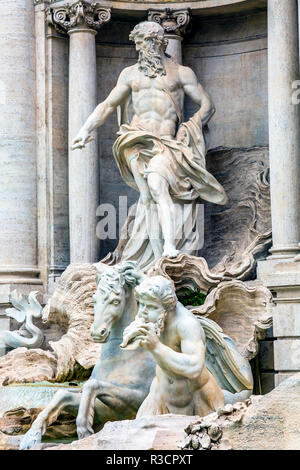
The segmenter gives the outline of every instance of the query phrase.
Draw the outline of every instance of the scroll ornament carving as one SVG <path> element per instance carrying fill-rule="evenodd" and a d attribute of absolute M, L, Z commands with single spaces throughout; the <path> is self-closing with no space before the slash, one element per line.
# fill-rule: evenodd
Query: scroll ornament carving
<path fill-rule="evenodd" d="M 189 9 L 175 10 L 168 8 L 164 10 L 160 10 L 148 9 L 148 21 L 158 22 L 164 29 L 166 34 L 176 34 L 181 36 L 181 34 L 186 32 L 188 26 L 190 21 Z"/>
<path fill-rule="evenodd" d="M 109 21 L 111 17 L 111 10 L 108 8 L 104 8 L 97 2 L 91 4 L 84 1 L 78 1 L 69 6 L 69 4 L 59 7 L 48 7 L 46 14 L 46 21 L 58 31 L 64 33 L 78 26 L 82 26 L 97 30 L 105 23 Z"/>

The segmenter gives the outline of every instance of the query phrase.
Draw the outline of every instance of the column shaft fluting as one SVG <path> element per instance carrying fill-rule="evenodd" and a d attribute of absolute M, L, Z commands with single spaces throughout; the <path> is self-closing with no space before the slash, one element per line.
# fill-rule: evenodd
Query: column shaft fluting
<path fill-rule="evenodd" d="M 86 145 L 85 149 L 72 151 L 70 146 L 84 122 L 97 105 L 96 68 L 96 52 L 95 39 L 96 31 L 88 28 L 77 28 L 69 31 L 70 39 L 69 74 L 69 201 L 70 245 L 70 263 L 93 262 L 97 261 L 98 255 L 98 240 L 96 236 L 96 210 L 99 203 L 99 172 L 97 140 L 96 135 L 94 141 Z"/>
<path fill-rule="evenodd" d="M 37 222 L 36 193 L 35 90 L 35 52 L 34 29 L 34 8 L 32 0 L 1 0 L 0 5 L 0 164 L 1 185 L 0 190 L 0 284 L 19 283 L 39 283 L 37 264 Z"/>
<path fill-rule="evenodd" d="M 290 257 L 299 252 L 298 244 L 300 239 L 300 106 L 293 102 L 294 89 L 293 85 L 299 77 L 298 9 L 297 0 L 268 0 L 268 76 L 269 98 L 269 134 L 270 156 L 271 205 L 272 213 L 273 246 L 271 250 L 273 257 Z"/>

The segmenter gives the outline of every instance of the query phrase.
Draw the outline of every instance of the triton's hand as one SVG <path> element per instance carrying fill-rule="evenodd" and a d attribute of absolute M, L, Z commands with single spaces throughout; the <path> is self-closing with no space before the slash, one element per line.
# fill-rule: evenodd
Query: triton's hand
<path fill-rule="evenodd" d="M 94 140 L 94 137 L 87 132 L 85 131 L 80 131 L 76 138 L 73 141 L 71 146 L 71 150 L 80 149 L 84 148 L 86 143 L 88 143 Z"/>
<path fill-rule="evenodd" d="M 140 338 L 140 346 L 147 350 L 151 351 L 156 348 L 159 342 L 159 338 L 158 336 L 150 325 L 146 324 L 139 328 L 139 330 L 143 335 L 144 336 L 138 338 Z"/>

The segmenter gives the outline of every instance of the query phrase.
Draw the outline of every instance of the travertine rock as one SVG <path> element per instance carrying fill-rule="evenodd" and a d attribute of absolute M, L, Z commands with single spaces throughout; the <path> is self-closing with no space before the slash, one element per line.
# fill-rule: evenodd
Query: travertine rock
<path fill-rule="evenodd" d="M 35 419 L 42 410 L 42 408 L 35 408 L 27 409 L 20 407 L 21 408 L 14 409 L 7 412 L 0 418 L 0 434 L 13 435 L 22 435 L 26 433 Z M 62 411 L 57 420 L 48 427 L 45 436 L 46 438 L 57 439 L 67 438 L 76 436 L 76 428 L 75 417 L 70 415 L 66 412 Z"/>
<path fill-rule="evenodd" d="M 20 437 L 18 436 L 10 436 L 6 434 L 5 434 L 0 431 L 0 451 L 3 450 L 18 450 L 19 445 L 20 441 Z"/>
<path fill-rule="evenodd" d="M 300 450 L 300 374 L 298 373 L 282 383 L 270 393 L 261 397 L 257 400 L 253 400 L 242 420 L 241 425 L 235 425 L 224 429 L 224 437 L 230 441 L 233 449 L 240 450 Z"/>
<path fill-rule="evenodd" d="M 184 438 L 184 429 L 190 421 L 192 417 L 177 415 L 160 415 L 156 416 L 146 417 L 135 420 L 126 420 L 106 423 L 102 431 L 87 438 L 72 442 L 71 444 L 61 445 L 52 448 L 56 450 L 155 450 L 178 450 L 178 443 Z"/>
<path fill-rule="evenodd" d="M 300 373 L 282 383 L 269 394 L 262 396 L 253 396 L 246 403 L 237 403 L 231 407 L 225 407 L 203 418 L 174 415 L 161 415 L 128 421 L 108 422 L 99 433 L 71 444 L 55 446 L 55 450 L 149 450 L 178 450 L 181 446 L 187 449 L 202 448 L 209 448 L 213 450 L 300 450 Z M 183 429 L 187 430 L 185 436 Z"/>
<path fill-rule="evenodd" d="M 300 374 L 297 374 L 283 382 L 269 394 L 262 396 L 254 396 L 245 403 L 234 404 L 231 410 L 225 408 L 200 419 L 195 423 L 191 423 L 186 429 L 187 436 L 182 446 L 191 450 L 195 448 L 195 434 L 197 434 L 198 440 L 202 439 L 201 433 L 205 427 L 210 435 L 213 426 L 219 428 L 220 432 L 217 441 L 211 446 L 211 450 L 223 450 L 227 449 L 242 450 L 300 450 Z"/>
<path fill-rule="evenodd" d="M 29 350 L 23 347 L 24 348 L 18 348 L 1 357 L 0 360 L 0 385 L 7 385 L 13 383 L 29 383 L 37 381 L 52 380 L 55 378 L 57 361 L 54 355 L 50 352 L 41 350 L 42 349 Z"/>
<path fill-rule="evenodd" d="M 264 255 L 271 244 L 271 223 L 270 200 L 269 167 L 269 152 L 267 147 L 255 147 L 247 149 L 237 149 L 217 148 L 207 154 L 207 167 L 223 185 L 228 196 L 229 204 L 223 207 L 210 204 L 206 204 L 205 211 L 205 244 L 199 255 L 204 256 L 214 273 L 231 278 L 246 280 L 253 274 L 256 266 L 256 259 Z"/>

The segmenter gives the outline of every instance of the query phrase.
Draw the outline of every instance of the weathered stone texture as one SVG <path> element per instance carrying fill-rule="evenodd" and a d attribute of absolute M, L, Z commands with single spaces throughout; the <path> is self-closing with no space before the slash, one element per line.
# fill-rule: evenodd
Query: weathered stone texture
<path fill-rule="evenodd" d="M 263 147 L 255 147 L 251 149 L 217 149 L 210 152 L 207 156 L 207 168 L 223 186 L 228 196 L 229 203 L 223 207 L 212 204 L 205 204 L 205 244 L 199 255 L 204 256 L 210 267 L 218 265 L 218 271 L 223 263 L 227 270 L 232 265 L 244 264 L 246 258 L 251 251 L 255 258 L 264 257 L 271 243 L 271 231 L 270 208 L 268 148 Z"/>
<path fill-rule="evenodd" d="M 227 405 L 227 409 L 221 410 L 202 418 L 200 422 L 206 422 L 209 430 L 212 422 L 221 427 L 222 435 L 214 449 L 253 450 L 300 450 L 300 428 L 299 424 L 300 410 L 300 373 L 283 382 L 277 389 L 262 397 L 252 397 L 247 406 L 243 405 L 238 410 Z M 131 421 L 121 421 L 106 424 L 102 431 L 90 437 L 65 445 L 60 445 L 52 448 L 56 450 L 139 450 L 145 449 L 150 450 L 178 450 L 184 436 L 183 429 L 190 423 L 199 423 L 199 418 L 193 417 L 170 415 L 163 415 L 146 418 L 142 418 Z"/>
<path fill-rule="evenodd" d="M 35 59 L 33 2 L 29 0 L 20 0 L 12 1 L 2 0 L 0 4 L 0 60 L 1 64 L 0 79 L 0 170 L 1 177 L 0 196 L 1 201 L 0 212 L 1 229 L 0 238 L 0 267 L 8 270 L 11 266 L 16 267 L 34 268 L 36 264 L 36 166 L 35 143 Z"/>
<path fill-rule="evenodd" d="M 179 450 L 178 445 L 184 437 L 184 429 L 189 423 L 192 417 L 177 415 L 162 415 L 158 416 L 141 418 L 136 420 L 128 420 L 106 423 L 101 432 L 79 441 L 75 441 L 68 445 L 60 445 L 52 448 L 56 450 L 153 450 Z"/>

